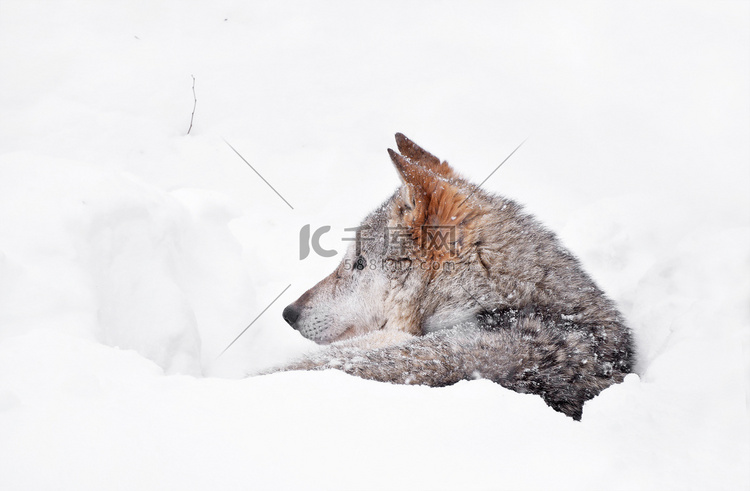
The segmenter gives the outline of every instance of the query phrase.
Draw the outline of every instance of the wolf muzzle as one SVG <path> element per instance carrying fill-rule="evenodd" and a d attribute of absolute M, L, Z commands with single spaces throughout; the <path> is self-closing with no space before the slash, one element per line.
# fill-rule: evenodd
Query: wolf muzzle
<path fill-rule="evenodd" d="M 283 318 L 290 326 L 296 330 L 298 328 L 296 324 L 302 310 L 293 303 L 285 308 L 282 313 Z"/>

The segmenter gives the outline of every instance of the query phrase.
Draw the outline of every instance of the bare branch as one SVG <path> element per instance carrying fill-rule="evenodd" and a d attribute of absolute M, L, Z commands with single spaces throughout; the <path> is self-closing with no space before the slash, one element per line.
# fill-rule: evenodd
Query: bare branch
<path fill-rule="evenodd" d="M 194 99 L 194 103 L 192 112 L 190 120 L 190 125 L 188 129 L 187 133 L 189 136 L 191 129 L 192 131 L 194 117 L 197 104 L 197 100 L 195 90 L 195 78 L 192 74 L 191 76 L 193 81 L 192 84 L 192 90 Z"/>

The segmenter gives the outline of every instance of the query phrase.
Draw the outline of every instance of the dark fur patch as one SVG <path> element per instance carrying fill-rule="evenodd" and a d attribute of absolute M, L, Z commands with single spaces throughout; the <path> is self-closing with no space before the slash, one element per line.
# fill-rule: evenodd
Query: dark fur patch
<path fill-rule="evenodd" d="M 625 377 L 634 367 L 633 337 L 616 307 L 587 275 L 576 258 L 561 245 L 555 236 L 512 200 L 488 194 L 462 179 L 444 162 L 399 134 L 396 139 L 402 155 L 388 151 L 405 185 L 364 222 L 378 231 L 390 226 L 409 229 L 414 247 L 386 260 L 379 285 L 389 284 L 374 303 L 372 290 L 357 291 L 351 302 L 361 302 L 365 312 L 380 309 L 389 329 L 415 335 L 409 339 L 375 348 L 353 343 L 332 346 L 282 369 L 320 370 L 334 368 L 367 379 L 397 383 L 442 386 L 482 377 L 519 392 L 539 394 L 549 406 L 575 419 L 580 419 L 584 402 Z M 455 226 L 450 252 L 420 250 L 433 238 L 425 226 Z M 329 303 L 339 289 L 329 276 L 297 301 L 309 305 Z M 420 268 L 429 261 L 442 264 L 450 257 L 454 268 Z M 363 324 L 362 333 L 378 329 L 384 325 L 382 319 L 375 325 Z M 366 260 L 377 263 L 378 253 L 372 251 Z M 408 261 L 408 270 L 394 267 Z M 331 323 L 340 321 L 336 310 Z"/>

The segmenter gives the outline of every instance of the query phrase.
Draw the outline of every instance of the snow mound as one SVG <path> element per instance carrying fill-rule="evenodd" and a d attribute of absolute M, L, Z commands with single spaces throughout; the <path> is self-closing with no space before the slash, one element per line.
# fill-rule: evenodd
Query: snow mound
<path fill-rule="evenodd" d="M 243 263 L 243 250 L 227 226 L 237 212 L 215 195 L 191 189 L 167 193 L 125 174 L 29 154 L 7 154 L 0 157 L 0 266 L 4 285 L 0 286 L 0 338 L 27 332 L 32 328 L 47 327 L 99 341 L 110 346 L 134 350 L 171 373 L 201 374 L 219 352 L 221 342 L 226 341 L 239 323 L 229 317 L 242 305 L 253 308 L 254 293 Z"/>
<path fill-rule="evenodd" d="M 504 489 L 515 490 L 750 489 L 750 275 L 750 145 L 747 47 L 750 42 L 750 6 L 745 2 L 592 2 L 576 5 L 530 2 L 403 2 L 398 5 L 372 2 L 127 2 L 3 0 L 0 13 L 0 490 L 71 489 Z M 519 394 L 482 380 L 437 389 L 379 384 L 333 371 L 246 377 L 311 347 L 281 320 L 281 308 L 331 271 L 339 258 L 298 257 L 300 227 L 332 225 L 323 247 L 343 250 L 336 232 L 355 225 L 399 183 L 384 151 L 401 130 L 484 188 L 518 200 L 553 229 L 618 305 L 637 334 L 638 371 L 586 403 L 581 423 L 554 412 L 537 396 Z M 291 205 L 286 205 L 225 143 L 226 138 Z M 289 285 L 288 291 L 223 355 L 218 355 Z M 528 142 L 492 175 L 509 152 L 528 136 Z M 191 134 L 185 136 L 194 106 L 193 80 L 198 101 Z"/>

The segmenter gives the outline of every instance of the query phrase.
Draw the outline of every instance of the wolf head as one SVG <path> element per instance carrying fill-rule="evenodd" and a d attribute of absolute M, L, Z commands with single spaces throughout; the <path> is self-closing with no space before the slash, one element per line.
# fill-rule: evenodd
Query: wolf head
<path fill-rule="evenodd" d="M 399 331 L 416 335 L 466 322 L 472 322 L 482 309 L 481 300 L 461 285 L 480 285 L 481 291 L 490 292 L 487 273 L 482 274 L 482 230 L 487 228 L 486 218 L 496 212 L 503 203 L 513 204 L 485 194 L 456 174 L 450 166 L 399 133 L 395 135 L 399 153 L 387 150 L 403 184 L 382 206 L 365 218 L 357 234 L 357 240 L 350 246 L 338 267 L 328 276 L 283 310 L 283 318 L 309 340 L 325 344 L 381 330 Z"/>

